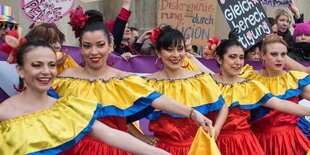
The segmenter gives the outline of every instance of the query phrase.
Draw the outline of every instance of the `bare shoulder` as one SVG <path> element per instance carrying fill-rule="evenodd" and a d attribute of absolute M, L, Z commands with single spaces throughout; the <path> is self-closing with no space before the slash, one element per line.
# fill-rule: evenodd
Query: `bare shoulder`
<path fill-rule="evenodd" d="M 155 72 L 155 73 L 150 74 L 144 77 L 151 78 L 159 78 L 159 74 L 160 76 L 159 72 Z"/>
<path fill-rule="evenodd" d="M 11 97 L 4 101 L 0 104 L 0 121 L 11 119 L 10 118 L 13 113 L 15 113 L 14 110 L 15 104 L 16 106 L 15 101 L 15 96 L 13 97 Z"/>
<path fill-rule="evenodd" d="M 111 72 L 116 76 L 114 77 L 121 78 L 131 75 L 130 73 L 123 71 L 113 68 L 111 68 Z"/>
<path fill-rule="evenodd" d="M 198 74 L 202 74 L 202 72 L 200 71 L 195 71 L 184 69 L 182 69 L 185 74 L 189 76 L 189 77 L 194 76 Z"/>
<path fill-rule="evenodd" d="M 82 72 L 82 68 L 80 67 L 71 67 L 73 68 L 68 68 L 64 70 L 64 71 L 59 74 L 59 76 L 70 76 L 74 77 L 80 73 Z"/>

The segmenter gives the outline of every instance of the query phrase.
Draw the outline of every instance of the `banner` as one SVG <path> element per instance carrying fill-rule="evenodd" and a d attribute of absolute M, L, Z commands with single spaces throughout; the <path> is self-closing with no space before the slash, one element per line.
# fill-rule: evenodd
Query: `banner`
<path fill-rule="evenodd" d="M 59 20 L 63 17 L 70 13 L 71 10 L 75 2 L 75 0 L 20 0 L 20 6 L 23 14 L 30 20 L 34 23 L 36 21 L 41 21 L 47 23 L 53 23 Z"/>
<path fill-rule="evenodd" d="M 227 21 L 231 29 L 238 29 L 238 35 L 237 40 L 246 50 L 248 49 L 263 39 L 264 36 L 272 32 L 271 27 L 267 19 L 267 17 L 262 7 L 258 0 L 217 0 Z"/>
<path fill-rule="evenodd" d="M 169 25 L 181 31 L 185 38 L 192 38 L 192 45 L 206 45 L 209 38 L 214 37 L 215 28 L 216 12 L 217 11 L 216 0 L 207 0 L 209 1 L 203 0 L 160 0 L 159 8 L 158 13 L 158 25 L 161 26 Z"/>
<path fill-rule="evenodd" d="M 264 6 L 277 7 L 288 7 L 290 2 L 291 4 L 292 2 L 292 0 L 260 0 L 262 5 Z"/>

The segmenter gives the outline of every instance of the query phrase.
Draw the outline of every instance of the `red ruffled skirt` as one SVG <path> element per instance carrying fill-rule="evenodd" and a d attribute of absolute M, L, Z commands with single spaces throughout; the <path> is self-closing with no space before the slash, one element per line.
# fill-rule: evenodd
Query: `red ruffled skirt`
<path fill-rule="evenodd" d="M 253 131 L 262 147 L 266 153 L 268 155 L 302 155 L 308 152 L 309 150 L 310 144 L 308 139 L 296 125 L 292 125 L 292 126 L 273 127 L 267 130 L 259 130 L 259 128 L 255 129 L 253 129 Z"/>
<path fill-rule="evenodd" d="M 85 136 L 75 145 L 71 148 L 60 154 L 61 155 L 131 155 L 131 153 L 126 152 L 122 150 L 112 147 L 96 139 L 89 136 Z"/>
<path fill-rule="evenodd" d="M 92 137 L 86 135 L 86 136 L 82 138 L 79 142 L 69 149 L 62 153 L 60 154 L 63 155 L 130 155 L 132 154 L 113 147 L 107 144 Z M 107 125 L 112 128 L 123 131 L 123 132 L 127 132 L 126 118 L 125 117 L 111 116 L 108 116 L 104 117 L 98 118 L 99 121 Z"/>
<path fill-rule="evenodd" d="M 265 154 L 263 150 L 253 132 L 249 129 L 244 129 L 246 130 L 225 131 L 221 131 L 220 134 L 217 139 L 216 142 L 220 151 L 222 155 L 263 155 Z"/>
<path fill-rule="evenodd" d="M 178 142 L 172 141 L 168 139 L 162 138 L 159 139 L 162 140 L 156 143 L 156 147 L 160 148 L 172 154 L 173 155 L 187 155 L 190 149 L 191 145 L 193 141 L 193 140 Z"/>

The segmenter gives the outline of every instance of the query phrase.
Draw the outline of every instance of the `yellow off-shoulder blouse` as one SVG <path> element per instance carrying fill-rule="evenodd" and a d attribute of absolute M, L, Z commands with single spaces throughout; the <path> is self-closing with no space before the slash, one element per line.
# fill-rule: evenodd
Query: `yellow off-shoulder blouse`
<path fill-rule="evenodd" d="M 194 76 L 182 79 L 168 80 L 170 79 L 158 80 L 153 78 L 149 78 L 145 77 L 144 78 L 153 89 L 180 102 L 181 103 L 190 107 L 192 107 L 197 110 L 203 114 L 205 114 L 211 111 L 215 111 L 219 110 L 223 106 L 224 102 L 219 89 L 214 81 L 210 76 L 210 75 L 205 73 L 201 73 Z M 172 116 L 177 117 L 182 117 L 177 115 L 172 114 L 156 109 L 152 114 L 147 117 L 152 120 L 157 119 L 162 113 L 166 113 Z"/>
<path fill-rule="evenodd" d="M 25 115 L 0 122 L 0 154 L 7 155 L 42 154 L 54 154 L 61 153 L 75 144 L 85 135 L 91 130 L 93 122 L 98 118 L 99 112 L 101 105 L 89 100 L 80 99 L 73 97 L 69 97 L 67 98 L 60 98 L 54 106 L 49 109 Z"/>
<path fill-rule="evenodd" d="M 226 84 L 219 82 L 217 82 L 217 84 L 220 89 L 226 104 L 229 108 L 231 108 L 235 106 L 238 106 L 242 109 L 253 109 L 263 104 L 267 101 L 273 96 L 265 86 L 259 82 L 255 80 L 244 80 L 246 81 L 230 84 Z"/>
<path fill-rule="evenodd" d="M 286 99 L 295 96 L 299 95 L 302 91 L 303 87 L 309 84 L 310 84 L 310 76 L 309 74 L 304 72 L 294 71 L 292 70 L 283 74 L 274 77 L 270 77 L 264 76 L 258 74 L 254 71 L 252 66 L 248 65 L 247 65 L 241 70 L 242 75 L 239 76 L 246 79 L 253 79 L 258 81 L 268 88 L 269 91 L 274 95 L 282 99 Z"/>
<path fill-rule="evenodd" d="M 130 75 L 122 78 L 111 78 L 107 80 L 99 79 L 91 81 L 86 79 L 82 79 L 71 77 L 66 77 L 58 76 L 53 85 L 53 86 L 61 97 L 72 96 L 84 98 L 98 102 L 102 104 L 102 117 L 107 116 L 115 116 L 126 117 L 131 116 L 132 118 L 130 122 L 140 118 L 144 116 L 154 110 L 150 107 L 153 101 L 162 95 L 154 90 L 149 86 L 145 80 L 138 76 L 134 75 Z"/>

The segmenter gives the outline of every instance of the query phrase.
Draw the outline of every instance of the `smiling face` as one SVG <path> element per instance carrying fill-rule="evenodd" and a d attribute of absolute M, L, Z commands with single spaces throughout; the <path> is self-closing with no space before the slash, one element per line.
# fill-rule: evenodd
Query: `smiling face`
<path fill-rule="evenodd" d="M 62 45 L 61 45 L 60 41 L 56 41 L 56 42 L 50 44 L 54 49 L 56 51 L 61 51 L 61 49 Z"/>
<path fill-rule="evenodd" d="M 244 64 L 244 51 L 241 46 L 233 45 L 227 49 L 227 51 L 223 56 L 222 58 L 218 58 L 217 60 L 220 65 L 220 68 L 224 76 L 238 76 Z"/>
<path fill-rule="evenodd" d="M 32 47 L 33 49 L 24 55 L 23 66 L 17 66 L 17 70 L 20 76 L 24 81 L 27 88 L 32 90 L 39 91 L 45 91 L 49 90 L 50 87 L 54 80 L 57 73 L 56 64 L 56 56 L 54 52 L 51 48 L 44 47 L 38 46 L 40 47 Z"/>
<path fill-rule="evenodd" d="M 182 65 L 186 54 L 185 49 L 183 42 L 182 42 L 173 47 L 163 48 L 162 49 L 159 53 L 158 51 L 158 57 L 161 59 L 165 69 L 173 70 L 177 70 L 180 69 L 181 65 Z"/>
<path fill-rule="evenodd" d="M 277 42 L 273 43 L 271 43 L 266 45 L 264 53 L 262 55 L 262 59 L 264 60 L 266 68 L 267 68 L 271 71 L 276 72 L 282 72 L 284 66 L 286 61 L 285 56 L 286 58 L 287 52 L 287 48 L 284 44 Z"/>
<path fill-rule="evenodd" d="M 113 45 L 113 43 L 108 43 L 108 40 L 105 34 L 102 30 L 96 30 L 94 31 L 89 31 L 84 33 L 82 37 L 81 47 L 82 54 L 84 58 L 86 66 L 87 66 L 94 69 L 98 69 L 106 65 L 106 63 L 108 56 L 112 51 Z"/>

